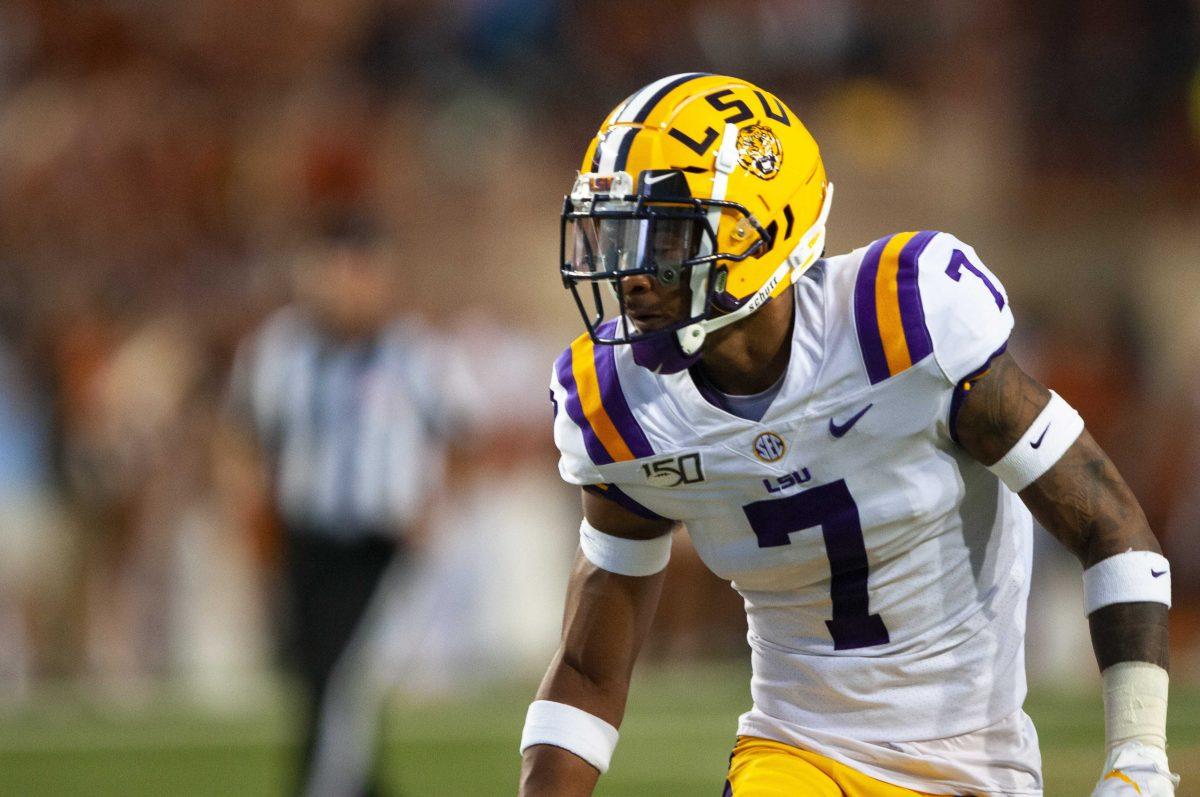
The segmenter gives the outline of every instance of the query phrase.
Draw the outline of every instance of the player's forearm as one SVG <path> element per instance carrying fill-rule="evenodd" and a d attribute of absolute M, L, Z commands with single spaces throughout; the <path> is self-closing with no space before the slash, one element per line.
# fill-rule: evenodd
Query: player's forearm
<path fill-rule="evenodd" d="M 593 793 L 600 772 L 575 754 L 561 748 L 549 745 L 535 745 L 524 752 L 522 763 L 519 797 L 588 797 Z"/>
<path fill-rule="evenodd" d="M 571 578 L 564 616 L 562 642 L 539 690 L 538 698 L 571 703 L 599 716 L 615 726 L 619 724 L 633 667 L 656 608 L 663 580 L 661 573 L 646 577 L 622 576 L 603 570 L 579 554 Z"/>
<path fill-rule="evenodd" d="M 619 727 L 628 694 L 628 676 L 622 674 L 625 668 L 612 666 L 618 662 L 590 659 L 590 672 L 579 664 L 579 650 L 569 657 L 561 647 L 538 690 L 537 699 L 573 706 L 604 720 L 614 727 Z M 521 797 L 570 797 L 591 795 L 600 773 L 598 769 L 575 753 L 553 745 L 539 744 L 529 747 L 523 754 L 520 791 Z"/>
<path fill-rule="evenodd" d="M 652 619 L 662 585 L 663 572 L 641 577 L 620 575 L 601 569 L 580 553 L 571 577 L 565 609 L 562 643 L 543 680 L 527 720 L 523 743 L 522 795 L 589 795 L 601 771 L 606 768 L 624 712 L 633 666 Z"/>
<path fill-rule="evenodd" d="M 542 685 L 543 692 L 548 689 L 563 690 L 580 695 L 581 699 L 598 698 L 609 704 L 618 696 L 622 711 L 632 670 L 654 616 L 666 572 L 660 571 L 647 576 L 625 576 L 600 568 L 580 552 L 577 557 L 570 581 L 564 614 L 562 643 Z M 621 720 L 619 711 L 614 715 L 600 715 L 615 725 Z"/>
<path fill-rule="evenodd" d="M 1159 546 L 1136 499 L 1107 456 L 1085 431 L 1057 465 L 1020 494 L 1039 522 L 1077 556 L 1085 568 L 1131 550 L 1160 552 Z M 1167 668 L 1168 657 L 1167 607 L 1161 603 L 1141 602 L 1122 602 L 1101 607 L 1088 615 L 1095 654 L 1101 670 L 1123 661 L 1145 661 Z"/>
<path fill-rule="evenodd" d="M 1098 664 L 1102 671 L 1117 663 L 1131 661 L 1148 662 L 1169 670 L 1168 608 L 1160 603 L 1141 602 L 1113 604 L 1099 609 L 1091 613 L 1088 618 L 1093 646 Z"/>
<path fill-rule="evenodd" d="M 1087 431 L 1085 430 L 1057 464 L 1019 494 L 1040 523 L 1078 557 L 1085 568 L 1111 556 L 1130 550 L 1162 552 L 1138 502 L 1112 462 Z"/>
<path fill-rule="evenodd" d="M 604 720 L 615 727 L 619 727 L 623 717 L 629 686 L 629 677 L 624 666 L 619 666 L 617 661 L 606 663 L 593 660 L 587 668 L 578 661 L 578 656 L 569 656 L 561 648 L 546 674 L 538 691 L 536 698 L 575 706 Z"/>

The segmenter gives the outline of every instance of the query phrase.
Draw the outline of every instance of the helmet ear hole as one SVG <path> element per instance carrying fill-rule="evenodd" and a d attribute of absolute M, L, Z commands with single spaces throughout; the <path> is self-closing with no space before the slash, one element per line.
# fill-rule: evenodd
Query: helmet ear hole
<path fill-rule="evenodd" d="M 772 251 L 778 239 L 778 222 L 773 220 L 765 229 L 765 232 L 769 238 L 766 246 L 762 250 L 755 254 L 755 257 L 761 257 Z"/>

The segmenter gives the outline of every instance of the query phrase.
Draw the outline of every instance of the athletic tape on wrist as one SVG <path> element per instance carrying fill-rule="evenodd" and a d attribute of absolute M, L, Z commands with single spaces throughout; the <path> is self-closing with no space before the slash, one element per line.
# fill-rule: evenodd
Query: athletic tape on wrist
<path fill-rule="evenodd" d="M 537 700 L 532 703 L 528 709 L 520 745 L 521 755 L 529 747 L 539 744 L 546 744 L 562 748 L 578 756 L 593 766 L 602 774 L 608 770 L 619 735 L 618 730 L 607 722 L 575 706 L 551 701 Z"/>
<path fill-rule="evenodd" d="M 598 567 L 616 574 L 630 576 L 648 576 L 659 572 L 665 568 L 670 558 L 671 544 L 671 533 L 647 540 L 632 540 L 608 534 L 597 529 L 584 518 L 580 527 L 580 547 L 586 558 Z"/>
<path fill-rule="evenodd" d="M 988 468 L 1015 492 L 1019 492 L 1053 467 L 1084 430 L 1083 418 L 1070 405 L 1052 390 L 1050 401 L 1010 451 Z"/>
<path fill-rule="evenodd" d="M 1106 749 L 1110 751 L 1118 745 L 1137 742 L 1165 751 L 1169 677 L 1166 670 L 1149 662 L 1129 661 L 1112 665 L 1103 671 L 1103 698 L 1105 713 Z"/>
<path fill-rule="evenodd" d="M 1171 579 L 1168 559 L 1159 554 L 1151 551 L 1127 551 L 1102 560 L 1084 571 L 1085 611 L 1087 615 L 1105 606 L 1116 603 L 1155 602 L 1171 607 Z"/>

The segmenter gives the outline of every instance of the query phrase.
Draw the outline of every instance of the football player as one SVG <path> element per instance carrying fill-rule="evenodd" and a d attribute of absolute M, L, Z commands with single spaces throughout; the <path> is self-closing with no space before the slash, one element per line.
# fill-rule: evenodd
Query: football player
<path fill-rule="evenodd" d="M 1177 780 L 1166 759 L 1168 565 L 1132 493 L 1069 404 L 1026 374 L 1004 349 L 1015 321 L 1004 288 L 971 247 L 948 233 L 927 231 L 892 234 L 847 254 L 824 258 L 825 224 L 833 196 L 816 144 L 795 114 L 771 93 L 736 78 L 696 73 L 665 77 L 637 91 L 609 114 L 590 146 L 564 207 L 562 272 L 587 325 L 554 366 L 551 387 L 561 476 L 584 489 L 580 545 L 569 587 L 562 641 L 525 720 L 522 795 L 590 795 L 616 744 L 633 664 L 653 616 L 676 524 L 685 524 L 704 563 L 744 596 L 752 658 L 752 708 L 741 717 L 725 786 L 726 795 L 1041 795 L 1037 734 L 1021 707 L 1026 693 L 1023 642 L 1032 550 L 1031 514 L 1081 560 L 1087 615 L 1104 686 L 1107 754 L 1094 797 L 1173 796 Z"/>

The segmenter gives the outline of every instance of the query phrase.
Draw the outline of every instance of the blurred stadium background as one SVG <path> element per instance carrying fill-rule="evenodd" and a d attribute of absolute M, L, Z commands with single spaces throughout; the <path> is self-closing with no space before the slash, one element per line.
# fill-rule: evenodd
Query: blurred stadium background
<path fill-rule="evenodd" d="M 556 276 L 559 206 L 588 138 L 609 107 L 657 76 L 698 68 L 746 76 L 784 96 L 815 134 L 839 192 L 830 221 L 830 251 L 844 251 L 899 229 L 947 229 L 972 244 L 1008 285 L 1019 323 L 1012 350 L 1078 408 L 1133 486 L 1174 563 L 1172 756 L 1188 794 L 1200 789 L 1200 286 L 1200 5 L 1193 0 L 1016 2 L 786 0 L 443 0 L 5 0 L 0 3 L 0 794 L 271 794 L 281 789 L 294 739 L 290 682 L 278 671 L 273 626 L 279 535 L 241 470 L 220 448 L 222 403 L 235 343 L 287 298 L 289 268 L 306 254 L 312 217 L 333 206 L 375 209 L 398 239 L 407 313 L 438 333 L 472 365 L 477 413 L 461 431 L 464 451 L 437 501 L 416 596 L 396 613 L 386 780 L 411 794 L 512 794 L 523 709 L 553 646 L 578 515 L 576 494 L 558 482 L 544 388 L 553 356 L 579 330 L 574 308 Z M 682 541 L 606 794 L 716 794 L 738 714 L 748 703 L 739 601 L 728 588 L 704 574 Z M 1041 537 L 1030 620 L 1029 660 L 1052 797 L 1084 794 L 1102 761 L 1100 704 L 1074 561 Z"/>

